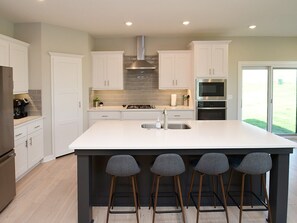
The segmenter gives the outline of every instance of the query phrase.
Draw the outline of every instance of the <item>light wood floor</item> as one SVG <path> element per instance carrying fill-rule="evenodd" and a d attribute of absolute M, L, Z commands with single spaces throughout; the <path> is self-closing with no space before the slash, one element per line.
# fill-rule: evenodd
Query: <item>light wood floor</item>
<path fill-rule="evenodd" d="M 17 195 L 7 208 L 0 214 L 0 223 L 73 223 L 77 222 L 77 197 L 76 174 L 76 155 L 69 155 L 56 160 L 42 164 L 37 167 L 31 172 L 17 183 Z M 289 200 L 288 217 L 288 223 L 293 223 L 297 222 L 297 153 L 296 149 L 293 155 L 291 155 L 290 168 Z M 224 223 L 226 222 L 224 213 L 215 213 L 200 213 L 200 223 Z M 243 212 L 243 223 L 265 223 L 266 212 Z M 156 216 L 156 222 L 161 223 L 178 223 L 182 222 L 181 214 L 160 214 Z M 110 215 L 110 223 L 118 222 L 125 223 L 136 222 L 135 215 Z M 106 207 L 99 208 L 94 208 L 93 213 L 95 223 L 105 223 Z M 151 223 L 152 219 L 152 211 L 147 208 L 142 208 L 140 212 L 140 223 Z M 238 209 L 234 207 L 229 207 L 229 213 L 230 223 L 238 222 Z M 186 209 L 187 223 L 195 223 L 196 213 L 195 208 Z"/>

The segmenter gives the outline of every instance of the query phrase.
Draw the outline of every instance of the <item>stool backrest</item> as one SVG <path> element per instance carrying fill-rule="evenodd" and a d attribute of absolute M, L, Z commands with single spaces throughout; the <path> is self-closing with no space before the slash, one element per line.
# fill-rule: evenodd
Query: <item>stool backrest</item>
<path fill-rule="evenodd" d="M 228 159 L 225 154 L 219 153 L 207 153 L 202 156 L 194 169 L 202 173 L 204 173 L 210 175 L 216 175 L 221 174 L 227 171 L 228 171 L 229 167 Z"/>
<path fill-rule="evenodd" d="M 271 170 L 272 166 L 272 160 L 270 155 L 266 153 L 260 152 L 254 152 L 256 153 L 251 153 L 246 155 L 241 162 L 237 168 L 236 166 L 236 170 L 241 172 L 253 175 L 256 175 L 263 174 Z"/>
<path fill-rule="evenodd" d="M 183 161 L 180 155 L 176 154 L 162 154 L 157 157 L 151 169 L 152 172 L 158 175 L 163 176 L 175 176 L 180 174 L 184 172 L 185 170 L 185 166 Z"/>

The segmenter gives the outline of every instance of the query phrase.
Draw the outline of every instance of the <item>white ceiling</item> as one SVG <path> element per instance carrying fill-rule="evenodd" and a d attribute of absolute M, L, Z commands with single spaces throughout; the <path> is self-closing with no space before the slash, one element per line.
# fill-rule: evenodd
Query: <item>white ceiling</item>
<path fill-rule="evenodd" d="M 37 0 L 0 0 L 0 17 L 15 23 L 39 22 L 62 26 L 84 31 L 98 37 L 129 37 L 138 35 L 155 36 L 192 36 L 205 35 L 228 36 L 297 36 L 297 0 L 145 0 L 45 0 L 42 3 Z M 133 21 L 133 26 L 129 27 L 125 26 L 125 21 Z M 182 25 L 183 20 L 188 20 L 191 22 L 189 26 Z M 248 26 L 254 24 L 258 26 L 255 30 L 248 29 Z"/>

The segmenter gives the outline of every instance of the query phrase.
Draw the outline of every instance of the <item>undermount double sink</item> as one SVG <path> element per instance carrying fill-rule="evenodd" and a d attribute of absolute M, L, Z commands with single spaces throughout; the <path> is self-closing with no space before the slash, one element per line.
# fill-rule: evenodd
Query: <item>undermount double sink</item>
<path fill-rule="evenodd" d="M 169 123 L 168 125 L 168 129 L 179 129 L 183 130 L 187 129 L 191 129 L 191 128 L 188 124 L 182 123 Z M 157 129 L 156 124 L 152 123 L 148 123 L 150 124 L 142 124 L 141 127 L 147 129 Z M 164 127 L 162 124 L 161 129 L 164 129 Z"/>

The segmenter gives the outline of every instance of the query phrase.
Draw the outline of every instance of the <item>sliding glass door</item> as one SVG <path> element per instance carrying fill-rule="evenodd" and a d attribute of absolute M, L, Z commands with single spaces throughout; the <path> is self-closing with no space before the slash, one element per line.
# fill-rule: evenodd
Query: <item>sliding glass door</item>
<path fill-rule="evenodd" d="M 266 66 L 268 67 L 250 66 L 242 66 L 241 81 L 241 119 L 246 122 L 277 134 L 296 134 L 297 132 L 296 124 L 297 114 L 296 106 L 297 96 L 297 68 L 289 68 Z"/>

